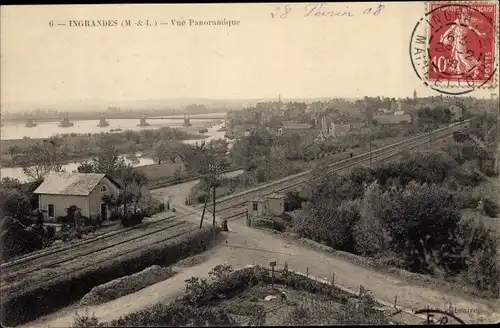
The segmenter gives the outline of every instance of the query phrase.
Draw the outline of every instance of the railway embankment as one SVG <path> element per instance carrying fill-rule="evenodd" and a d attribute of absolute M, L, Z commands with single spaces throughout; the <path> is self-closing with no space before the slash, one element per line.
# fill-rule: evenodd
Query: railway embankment
<path fill-rule="evenodd" d="M 75 259 L 71 262 L 60 264 L 61 271 L 50 270 L 51 274 L 47 274 L 41 279 L 22 282 L 8 291 L 2 293 L 1 309 L 2 315 L 2 321 L 4 325 L 13 326 L 25 323 L 32 320 L 78 301 L 88 293 L 96 286 L 109 282 L 115 279 L 136 273 L 153 265 L 167 266 L 188 257 L 200 253 L 215 243 L 212 227 L 207 227 L 200 229 L 192 229 L 188 231 L 143 247 L 121 252 L 112 257 L 109 253 L 117 250 L 104 250 L 90 257 L 80 258 Z M 219 229 L 215 232 L 219 235 Z"/>

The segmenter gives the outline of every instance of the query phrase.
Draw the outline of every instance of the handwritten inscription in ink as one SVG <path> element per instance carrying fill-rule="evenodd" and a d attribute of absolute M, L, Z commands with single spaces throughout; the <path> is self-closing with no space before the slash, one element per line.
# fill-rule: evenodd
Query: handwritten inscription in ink
<path fill-rule="evenodd" d="M 285 19 L 292 15 L 297 15 L 304 18 L 323 17 L 350 17 L 364 15 L 379 16 L 387 6 L 381 3 L 377 5 L 370 5 L 362 10 L 352 10 L 347 5 L 342 8 L 327 4 L 319 3 L 317 4 L 307 4 L 302 6 L 293 4 L 288 4 L 277 6 L 274 9 L 270 14 L 272 18 L 281 19 Z"/>

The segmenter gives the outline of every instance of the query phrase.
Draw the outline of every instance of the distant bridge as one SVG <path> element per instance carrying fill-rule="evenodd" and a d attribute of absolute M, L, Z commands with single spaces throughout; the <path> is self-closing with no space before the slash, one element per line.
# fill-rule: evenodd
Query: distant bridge
<path fill-rule="evenodd" d="M 215 117 L 193 117 L 189 116 L 188 118 L 191 120 L 225 120 L 226 118 L 225 116 Z M 183 120 L 186 118 L 182 117 L 155 117 L 157 116 L 151 117 L 147 117 L 146 115 L 146 118 L 151 120 L 156 119 L 164 119 L 179 120 Z"/>
<path fill-rule="evenodd" d="M 191 126 L 191 120 L 223 120 L 225 125 L 227 125 L 227 116 L 199 116 L 191 117 L 190 114 L 184 114 L 184 116 L 173 116 L 159 117 L 153 116 L 149 117 L 146 115 L 139 115 L 124 117 L 118 117 L 110 115 L 102 116 L 98 118 L 94 117 L 67 117 L 68 121 L 96 120 L 101 122 L 99 126 L 109 126 L 109 124 L 101 125 L 105 121 L 108 119 L 139 119 L 139 125 L 137 126 L 146 127 L 151 125 L 145 120 L 157 120 L 161 119 L 178 120 L 184 120 L 184 126 Z M 60 118 L 31 118 L 27 119 L 16 118 L 12 119 L 4 119 L 1 121 L 13 121 L 26 120 L 26 127 L 31 127 L 36 126 L 36 122 L 50 122 L 60 120 Z"/>
<path fill-rule="evenodd" d="M 185 116 L 159 116 L 139 114 L 131 115 L 112 115 L 114 114 L 106 115 L 102 115 L 96 116 L 80 115 L 76 115 L 72 116 L 70 115 L 62 117 L 59 116 L 55 117 L 26 117 L 6 118 L 2 118 L 2 122 L 11 122 L 32 120 L 35 122 L 48 122 L 59 121 L 65 118 L 69 119 L 71 121 L 96 120 L 98 121 L 103 118 L 107 120 L 112 119 L 134 119 L 138 120 L 142 118 L 151 119 L 149 120 L 158 119 L 183 120 L 187 117 Z M 226 115 L 216 116 L 190 116 L 195 114 L 187 114 L 190 120 L 226 120 Z"/>

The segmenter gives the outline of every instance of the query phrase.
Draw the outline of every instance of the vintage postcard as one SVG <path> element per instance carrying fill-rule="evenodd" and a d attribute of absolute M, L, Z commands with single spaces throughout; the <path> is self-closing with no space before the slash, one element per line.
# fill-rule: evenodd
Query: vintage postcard
<path fill-rule="evenodd" d="M 1 323 L 7 327 L 80 327 L 416 324 L 484 324 L 500 322 L 500 208 L 499 1 L 461 1 L 356 2 L 64 5 L 1 6 L 0 13 L 0 217 Z"/>

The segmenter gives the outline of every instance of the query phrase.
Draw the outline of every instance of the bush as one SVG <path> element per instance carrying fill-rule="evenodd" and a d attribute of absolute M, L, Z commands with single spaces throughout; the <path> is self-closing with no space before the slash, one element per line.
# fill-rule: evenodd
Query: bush
<path fill-rule="evenodd" d="M 284 212 L 277 216 L 280 218 L 284 221 L 287 222 L 291 222 L 292 220 L 292 216 L 289 214 Z"/>
<path fill-rule="evenodd" d="M 80 305 L 98 305 L 135 292 L 156 283 L 170 278 L 175 272 L 169 268 L 164 268 L 154 265 L 144 270 L 134 274 L 117 279 L 95 287 L 80 300 Z"/>
<path fill-rule="evenodd" d="M 121 222 L 124 227 L 131 227 L 139 224 L 142 223 L 143 220 L 145 216 L 144 213 L 136 212 L 138 213 L 133 213 L 128 215 L 127 217 L 123 217 L 121 218 Z"/>
<path fill-rule="evenodd" d="M 467 262 L 468 266 L 467 269 L 461 272 L 460 277 L 465 284 L 472 285 L 478 290 L 485 292 L 487 297 L 493 297 L 498 298 L 500 291 L 500 283 L 498 278 L 500 275 L 500 256 L 499 252 L 500 248 L 500 237 L 497 232 L 486 228 L 481 220 L 477 221 L 472 220 L 462 224 L 461 229 L 461 234 L 467 242 L 466 248 Z"/>
<path fill-rule="evenodd" d="M 206 201 L 207 195 L 205 194 L 200 194 L 196 196 L 196 201 L 199 203 L 204 203 Z"/>
<path fill-rule="evenodd" d="M 123 214 L 121 212 L 117 211 L 113 211 L 110 216 L 109 219 L 111 221 L 121 220 L 123 218 Z"/>
<path fill-rule="evenodd" d="M 190 305 L 173 303 L 169 304 L 163 304 L 159 303 L 145 310 L 139 311 L 110 322 L 110 327 L 141 327 L 148 326 L 159 327 L 201 326 L 234 326 L 235 322 L 230 316 L 228 312 L 224 309 L 218 309 L 188 306 Z"/>
<path fill-rule="evenodd" d="M 110 325 L 115 327 L 134 326 L 178 326 L 195 325 L 199 326 L 210 325 L 232 325 L 236 323 L 231 320 L 229 314 L 252 316 L 249 324 L 258 325 L 265 325 L 265 312 L 262 306 L 236 303 L 226 307 L 214 309 L 203 305 L 229 298 L 250 286 L 254 286 L 260 283 L 271 284 L 271 279 L 268 269 L 260 266 L 248 267 L 234 272 L 229 265 L 218 265 L 209 272 L 210 279 L 202 279 L 195 277 L 186 280 L 186 292 L 177 300 L 169 304 L 158 304 L 147 309 L 136 312 L 111 322 Z M 329 284 L 324 284 L 287 270 L 283 270 L 275 275 L 274 283 L 284 285 L 309 292 L 328 296 L 337 302 L 346 303 L 350 299 L 359 297 L 343 291 Z"/>
<path fill-rule="evenodd" d="M 181 302 L 193 305 L 198 305 L 217 300 L 224 299 L 241 291 L 250 286 L 254 286 L 262 282 L 270 285 L 272 281 L 268 269 L 260 266 L 248 267 L 233 272 L 230 266 L 225 265 L 216 267 L 209 273 L 211 280 L 201 279 L 194 277 L 186 280 L 186 292 L 181 298 Z M 356 297 L 329 284 L 325 284 L 287 270 L 283 270 L 276 274 L 274 279 L 274 283 L 284 285 L 296 289 L 328 296 L 339 302 L 345 303 L 349 298 Z"/>
<path fill-rule="evenodd" d="M 319 206 L 313 206 L 309 203 L 306 207 L 306 212 L 297 217 L 296 232 L 302 237 L 309 238 L 336 249 L 351 252 L 355 252 L 354 232 L 354 228 L 360 217 L 359 211 L 360 205 L 358 200 L 354 201 L 342 201 L 338 207 L 336 200 L 328 199 L 326 193 L 317 200 Z M 322 204 L 318 201 L 325 200 Z"/>
<path fill-rule="evenodd" d="M 213 233 L 211 227 L 206 227 L 170 240 L 163 244 L 153 246 L 120 256 L 110 261 L 88 267 L 84 270 L 58 277 L 49 283 L 44 284 L 38 283 L 24 286 L 22 293 L 8 295 L 4 291 L 1 306 L 4 323 L 10 326 L 17 325 L 29 321 L 67 305 L 76 300 L 81 298 L 90 291 L 92 287 L 105 283 L 114 279 L 135 273 L 153 265 L 170 265 L 180 260 L 205 250 L 213 240 Z"/>
<path fill-rule="evenodd" d="M 286 224 L 284 220 L 278 217 L 274 217 L 272 218 L 273 224 L 273 229 L 281 232 L 285 230 L 286 228 Z"/>
<path fill-rule="evenodd" d="M 87 312 L 86 314 L 81 316 L 77 313 L 76 313 L 74 317 L 74 321 L 72 327 L 73 328 L 86 328 L 101 327 L 105 327 L 105 325 L 104 324 L 99 322 L 98 318 L 93 313 L 90 317 Z"/>
<path fill-rule="evenodd" d="M 498 203 L 497 203 L 492 200 L 488 198 L 486 198 L 482 201 L 484 201 L 484 210 L 487 215 L 492 218 L 497 217 L 498 217 L 500 210 Z"/>

